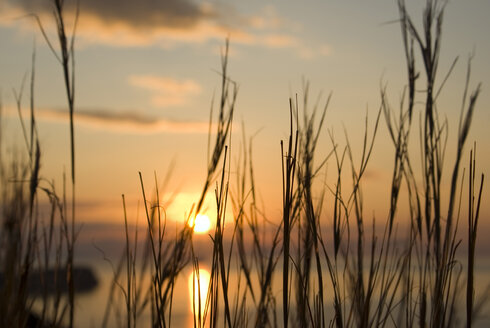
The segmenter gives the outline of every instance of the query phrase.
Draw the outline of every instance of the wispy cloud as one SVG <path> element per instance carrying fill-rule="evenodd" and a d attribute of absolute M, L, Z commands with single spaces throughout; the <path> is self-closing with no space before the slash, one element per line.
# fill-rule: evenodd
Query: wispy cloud
<path fill-rule="evenodd" d="M 191 79 L 179 80 L 167 77 L 151 75 L 134 75 L 129 77 L 129 82 L 131 85 L 145 89 L 152 93 L 151 100 L 152 105 L 157 107 L 180 106 L 188 104 L 193 96 L 199 95 L 202 89 L 200 85 L 195 81 Z"/>
<path fill-rule="evenodd" d="M 174 28 L 190 28 L 196 25 L 200 21 L 207 18 L 212 18 L 215 14 L 211 7 L 199 5 L 190 0 L 167 0 L 163 1 L 145 0 L 133 1 L 135 0 L 84 0 L 80 2 L 80 8 L 84 15 L 98 17 L 104 20 L 108 25 L 122 23 L 126 23 L 139 28 L 147 28 L 155 26 L 164 26 Z M 53 5 L 51 1 L 28 0 L 7 0 L 11 7 L 20 9 L 26 12 L 42 15 L 51 13 L 53 9 Z M 71 0 L 64 1 L 65 9 L 67 13 L 73 13 L 77 5 L 77 1 Z"/>
<path fill-rule="evenodd" d="M 327 44 L 323 44 L 317 47 L 312 47 L 304 45 L 300 46 L 298 50 L 298 54 L 301 58 L 309 60 L 330 55 L 332 51 L 330 46 L 326 45 Z"/>
<path fill-rule="evenodd" d="M 145 0 L 85 0 L 80 2 L 81 15 L 77 31 L 77 40 L 83 44 L 102 44 L 108 46 L 119 46 L 128 47 L 158 45 L 164 47 L 173 47 L 179 44 L 204 43 L 214 40 L 221 41 L 229 36 L 235 44 L 273 48 L 286 48 L 306 59 L 327 55 L 326 46 L 319 44 L 308 46 L 296 32 L 301 31 L 301 25 L 280 15 L 274 6 L 268 5 L 254 15 L 244 15 L 236 11 L 234 7 L 223 3 L 195 2 L 191 0 L 167 0 L 163 1 Z M 6 0 L 4 12 L 10 12 L 10 17 L 33 13 L 39 16 L 43 22 L 51 22 L 52 8 L 50 1 L 28 0 Z M 75 0 L 67 0 L 65 12 L 72 22 L 76 2 Z M 0 24 L 8 24 L 13 21 L 3 20 Z"/>
<path fill-rule="evenodd" d="M 112 110 L 102 109 L 79 109 L 75 114 L 75 124 L 96 129 L 108 130 L 121 133 L 145 134 L 162 133 L 204 134 L 209 132 L 209 122 L 197 121 L 179 121 L 153 117 L 134 111 L 121 112 Z M 68 122 L 68 112 L 63 110 L 43 109 L 37 111 L 36 115 L 39 120 L 48 121 Z"/>
<path fill-rule="evenodd" d="M 213 39 L 221 40 L 231 34 L 235 40 L 240 40 L 247 42 L 249 36 L 234 25 L 241 24 L 246 21 L 242 19 L 231 20 L 237 15 L 230 6 L 214 6 L 208 3 L 198 4 L 191 0 L 167 0 L 163 1 L 145 0 L 85 0 L 80 2 L 80 17 L 77 30 L 77 35 L 80 41 L 85 42 L 116 46 L 144 46 L 158 44 L 165 46 L 172 46 L 178 42 L 201 43 Z M 5 0 L 4 13 L 8 12 L 10 17 L 21 16 L 28 14 L 35 14 L 44 22 L 50 21 L 53 9 L 51 1 L 27 0 Z M 69 18 L 66 23 L 73 21 L 77 0 L 66 0 L 65 5 L 65 15 Z"/>
<path fill-rule="evenodd" d="M 267 5 L 262 9 L 260 13 L 253 15 L 248 18 L 249 23 L 253 28 L 263 30 L 277 30 L 282 28 L 286 25 L 290 26 L 295 25 L 294 22 L 289 21 L 279 15 L 275 7 L 271 5 Z"/>

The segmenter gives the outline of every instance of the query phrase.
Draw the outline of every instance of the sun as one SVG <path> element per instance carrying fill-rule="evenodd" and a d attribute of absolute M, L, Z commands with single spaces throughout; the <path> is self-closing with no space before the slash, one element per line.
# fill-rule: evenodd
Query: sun
<path fill-rule="evenodd" d="M 201 234 L 205 233 L 209 231 L 211 227 L 211 222 L 208 216 L 203 214 L 197 214 L 195 218 L 191 221 L 189 225 L 192 227 L 194 232 L 200 234 Z"/>

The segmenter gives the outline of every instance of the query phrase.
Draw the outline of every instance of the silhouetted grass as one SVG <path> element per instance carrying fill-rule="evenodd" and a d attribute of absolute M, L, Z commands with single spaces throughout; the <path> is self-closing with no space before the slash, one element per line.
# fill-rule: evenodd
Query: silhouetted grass
<path fill-rule="evenodd" d="M 475 145 L 470 154 L 468 181 L 467 244 L 467 263 L 460 263 L 457 258 L 463 190 L 462 162 L 480 87 L 470 91 L 470 65 L 465 83 L 455 146 L 455 159 L 450 173 L 443 172 L 448 144 L 448 122 L 441 122 L 436 102 L 457 60 L 439 84 L 439 65 L 443 17 L 446 1 L 427 0 L 421 29 L 412 21 L 403 0 L 397 0 L 407 72 L 407 84 L 397 110 L 390 105 L 386 87 L 381 87 L 379 108 L 373 120 L 366 114 L 360 152 L 354 151 L 354 144 L 346 131 L 343 146 L 332 131 L 324 131 L 331 94 L 324 100 L 320 96 L 311 108 L 308 82 L 304 84 L 302 102 L 297 96 L 289 101 L 289 136 L 278 148 L 282 181 L 282 217 L 280 221 L 268 218 L 260 201 L 253 161 L 253 137 L 248 139 L 243 128 L 243 139 L 236 165 L 232 166 L 231 138 L 238 87 L 228 74 L 228 41 L 222 56 L 217 117 L 212 100 L 209 126 L 208 155 L 202 191 L 182 225 L 174 234 L 167 229 L 166 204 L 161 201 L 161 188 L 155 173 L 154 192 L 150 197 L 139 172 L 146 231 L 145 237 L 130 234 L 125 199 L 122 195 L 126 246 L 116 267 L 102 327 L 106 327 L 113 312 L 123 327 L 136 327 L 143 312 L 151 313 L 151 327 L 169 327 L 173 325 L 173 311 L 176 282 L 189 266 L 193 275 L 193 323 L 194 327 L 439 327 L 453 327 L 464 321 L 471 328 L 488 293 L 475 300 L 475 252 L 484 176 L 477 188 Z M 22 113 L 22 86 L 16 99 L 27 155 L 15 158 L 11 166 L 1 150 L 2 208 L 1 250 L 2 278 L 0 293 L 0 325 L 7 327 L 31 326 L 33 301 L 39 301 L 42 309 L 36 326 L 74 326 L 75 291 L 73 276 L 75 233 L 74 48 L 74 33 L 67 37 L 62 0 L 52 0 L 60 47 L 60 56 L 41 27 L 42 33 L 62 66 L 70 116 L 71 203 L 66 202 L 66 192 L 57 193 L 53 183 L 44 181 L 41 174 L 41 151 L 37 133 L 34 99 L 34 54 L 31 78 L 30 121 L 26 126 Z M 381 116 L 385 118 L 388 134 L 393 144 L 393 169 L 386 217 L 381 219 L 365 212 L 364 181 L 379 132 Z M 214 196 L 216 207 L 215 230 L 210 234 L 211 260 L 198 258 L 191 222 L 200 213 L 209 194 Z M 47 282 L 40 281 L 45 290 L 36 300 L 28 296 L 28 278 L 34 269 L 44 271 L 53 266 L 66 272 L 68 299 L 64 300 L 60 289 L 48 298 Z M 210 283 L 204 304 L 194 291 L 201 291 L 199 267 L 206 261 L 210 268 Z M 40 196 L 46 197 L 51 205 L 47 222 L 37 216 Z M 412 131 L 419 128 L 420 153 L 411 153 Z M 333 186 L 322 180 L 328 162 L 334 167 Z M 331 140 L 331 148 L 321 152 L 321 137 Z M 447 174 L 451 177 L 447 194 L 441 187 Z M 465 312 L 457 298 L 466 291 Z M 115 301 L 118 290 L 123 296 L 123 309 Z M 399 213 L 402 200 L 409 205 L 407 213 Z M 144 249 L 138 250 L 139 238 L 144 238 Z M 234 215 L 228 218 L 228 198 Z M 404 224 L 401 217 L 409 217 L 406 230 Z M 316 162 L 320 152 L 328 154 Z M 417 126 L 418 103 L 421 109 Z M 415 60 L 422 59 L 421 69 Z"/>

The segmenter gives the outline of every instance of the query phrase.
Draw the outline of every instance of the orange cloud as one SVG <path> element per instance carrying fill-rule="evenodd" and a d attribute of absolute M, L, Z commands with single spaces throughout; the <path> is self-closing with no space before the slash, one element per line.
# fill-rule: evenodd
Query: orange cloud
<path fill-rule="evenodd" d="M 274 48 L 286 48 L 304 59 L 310 59 L 329 54 L 328 47 L 315 42 L 315 46 L 307 46 L 303 38 L 293 35 L 302 28 L 298 23 L 281 17 L 273 6 L 267 5 L 258 15 L 246 16 L 237 13 L 231 5 L 206 3 L 198 4 L 189 0 L 169 0 L 163 1 L 143 0 L 139 1 L 127 0 L 85 0 L 80 2 L 80 14 L 77 30 L 77 45 L 98 44 L 123 47 L 138 47 L 156 45 L 163 47 L 172 47 L 184 43 L 204 43 L 214 40 L 223 40 L 228 37 L 236 44 Z M 48 23 L 53 21 L 50 2 L 33 0 L 6 0 L 3 17 L 19 17 L 32 13 L 36 14 L 46 26 L 45 28 L 54 40 L 54 26 L 49 27 Z M 65 13 L 68 30 L 71 30 L 70 23 L 74 21 L 75 5 L 76 1 L 67 0 Z M 1 19 L 0 24 L 13 25 L 17 20 Z M 30 24 L 31 28 L 36 24 Z"/>
<path fill-rule="evenodd" d="M 209 122 L 197 121 L 182 121 L 151 117 L 135 111 L 131 112 L 117 112 L 113 110 L 95 109 L 80 109 L 75 112 L 75 124 L 90 128 L 106 130 L 122 133 L 147 134 L 160 133 L 208 134 L 209 130 Z M 68 111 L 55 110 L 51 109 L 43 109 L 35 111 L 37 119 L 41 121 L 68 122 Z M 8 113 L 15 113 L 12 108 Z"/>
<path fill-rule="evenodd" d="M 274 34 L 268 34 L 270 35 L 266 35 L 261 38 L 261 43 L 269 47 L 274 48 L 282 48 L 293 47 L 299 44 L 299 40 L 293 37 L 288 35 Z"/>
<path fill-rule="evenodd" d="M 254 37 L 246 32 L 220 25 L 215 22 L 207 20 L 198 21 L 194 25 L 186 27 L 166 26 L 157 25 L 153 26 L 146 26 L 139 28 L 126 21 L 106 22 L 102 17 L 85 15 L 79 22 L 78 33 L 78 38 L 85 43 L 100 44 L 125 47 L 140 46 L 159 45 L 163 47 L 172 47 L 179 43 L 203 43 L 213 40 L 222 40 L 229 36 L 236 42 L 241 43 L 251 43 Z"/>
<path fill-rule="evenodd" d="M 146 89 L 152 92 L 152 96 L 151 101 L 153 105 L 157 107 L 180 106 L 187 104 L 192 97 L 201 94 L 201 86 L 193 80 L 188 79 L 181 81 L 172 78 L 150 75 L 135 75 L 128 78 L 131 85 Z"/>
<path fill-rule="evenodd" d="M 171 46 L 178 42 L 205 42 L 212 39 L 222 40 L 231 35 L 236 42 L 249 42 L 250 36 L 240 28 L 233 25 L 239 21 L 241 25 L 246 20 L 240 19 L 230 20 L 230 18 L 239 16 L 231 8 L 223 5 L 218 7 L 210 4 L 197 4 L 189 0 L 167 0 L 163 1 L 145 0 L 134 1 L 130 0 L 85 0 L 80 2 L 80 13 L 77 29 L 77 39 L 82 43 L 92 43 L 116 46 L 143 46 L 157 44 L 164 46 Z M 26 0 L 5 0 L 3 15 L 12 19 L 3 19 L 2 25 L 13 25 L 17 20 L 15 18 L 33 14 L 40 18 L 43 25 L 52 21 L 52 4 L 48 1 Z M 76 10 L 76 1 L 66 1 L 64 13 L 68 31 L 72 29 Z"/>
<path fill-rule="evenodd" d="M 79 2 L 80 10 L 84 15 L 101 18 L 109 25 L 125 22 L 137 28 L 146 28 L 154 26 L 163 26 L 175 28 L 191 28 L 201 20 L 211 18 L 216 15 L 212 7 L 208 6 L 201 6 L 190 0 L 167 0 L 163 1 L 145 0 L 134 1 L 132 0 L 84 0 Z M 39 15 L 51 15 L 53 8 L 51 1 L 28 0 L 6 0 L 7 6 L 19 9 L 27 13 L 31 13 Z M 64 12 L 69 15 L 73 15 L 76 9 L 78 1 L 74 0 L 66 0 L 64 3 Z"/>

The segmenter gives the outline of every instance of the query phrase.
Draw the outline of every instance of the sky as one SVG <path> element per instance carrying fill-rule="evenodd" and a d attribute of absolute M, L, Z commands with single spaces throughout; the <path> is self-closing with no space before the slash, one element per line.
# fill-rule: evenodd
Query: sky
<path fill-rule="evenodd" d="M 320 143 L 319 159 L 333 149 L 327 131 L 332 132 L 340 144 L 345 144 L 344 128 L 355 150 L 361 148 L 366 112 L 371 129 L 380 103 L 380 87 L 386 85 L 392 105 L 397 105 L 407 81 L 396 0 L 344 1 L 337 0 L 207 1 L 175 0 L 160 1 L 148 0 L 81 0 L 75 43 L 76 115 L 75 119 L 78 217 L 84 223 L 123 223 L 121 193 L 126 195 L 132 218 L 141 207 L 141 190 L 138 173 L 142 173 L 147 189 L 153 189 L 155 174 L 161 183 L 171 169 L 171 179 L 161 192 L 167 198 L 174 197 L 169 216 L 182 221 L 199 196 L 206 173 L 208 120 L 213 96 L 218 96 L 220 84 L 220 62 L 226 38 L 230 38 L 229 76 L 239 86 L 232 143 L 232 164 L 237 162 L 242 133 L 253 138 L 253 153 L 258 187 L 268 215 L 274 221 L 281 214 L 281 198 L 280 141 L 287 139 L 289 124 L 289 97 L 302 96 L 304 81 L 309 81 L 311 105 L 318 96 L 321 104 L 332 94 Z M 29 81 L 32 54 L 35 49 L 35 105 L 42 151 L 42 175 L 61 189 L 63 174 L 70 166 L 67 109 L 61 68 L 31 14 L 37 15 L 51 41 L 56 44 L 50 1 L 20 0 L 1 0 L 0 5 L 0 85 L 7 150 L 24 149 L 19 120 L 16 113 L 14 91 L 19 94 L 25 75 Z M 473 53 L 471 87 L 483 83 L 468 143 L 478 142 L 478 172 L 487 173 L 490 166 L 488 125 L 490 121 L 490 63 L 490 44 L 488 40 L 490 4 L 487 0 L 448 0 L 444 20 L 440 76 L 444 76 L 455 58 L 459 60 L 440 97 L 439 109 L 449 123 L 446 175 L 451 171 L 455 139 L 468 57 Z M 393 149 L 382 118 L 365 184 L 367 209 L 382 218 L 386 217 L 393 156 Z M 421 23 L 422 1 L 410 1 L 409 8 L 415 22 Z M 72 26 L 75 2 L 66 0 L 67 26 Z M 485 201 L 482 210 L 483 226 L 490 216 L 490 208 Z M 28 82 L 21 107 L 26 114 L 29 103 Z M 213 210 L 212 197 L 208 197 L 207 210 Z M 333 165 L 325 174 L 330 177 L 335 174 Z"/>

